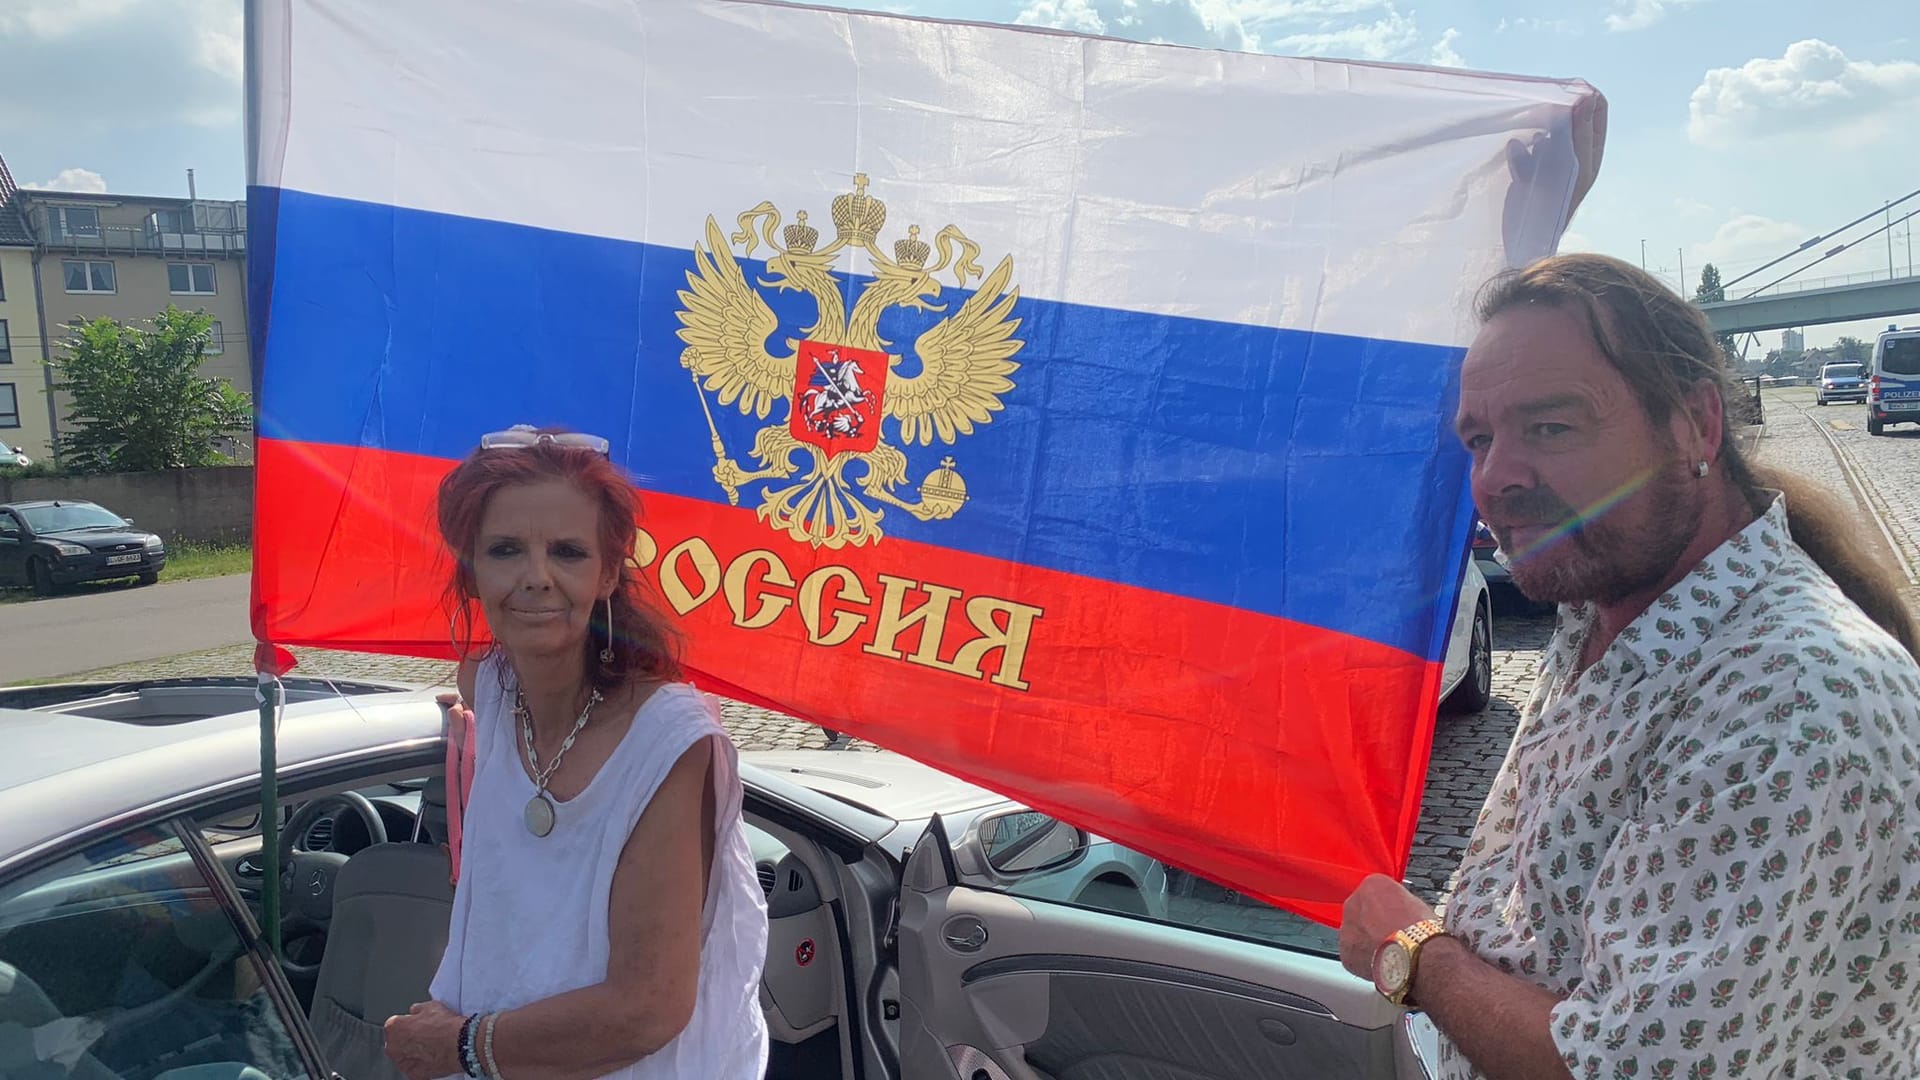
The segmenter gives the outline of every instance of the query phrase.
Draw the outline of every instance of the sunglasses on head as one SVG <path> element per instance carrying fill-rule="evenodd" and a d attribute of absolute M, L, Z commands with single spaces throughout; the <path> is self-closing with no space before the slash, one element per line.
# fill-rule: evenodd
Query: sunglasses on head
<path fill-rule="evenodd" d="M 610 444 L 608 440 L 596 435 L 573 432 L 541 432 L 531 425 L 520 424 L 503 431 L 487 433 L 481 437 L 480 446 L 482 450 L 528 448 L 544 443 L 565 447 L 586 449 L 605 457 L 610 457 Z"/>

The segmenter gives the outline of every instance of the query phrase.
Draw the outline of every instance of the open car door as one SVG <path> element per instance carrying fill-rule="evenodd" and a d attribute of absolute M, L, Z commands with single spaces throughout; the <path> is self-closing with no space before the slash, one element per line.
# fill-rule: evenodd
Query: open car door
<path fill-rule="evenodd" d="M 902 887 L 899 935 L 901 1074 L 958 1080 L 1106 1080 L 1123 1077 L 1163 1080 L 1318 1080 L 1329 1076 L 1370 1080 L 1419 1080 L 1426 1075 L 1404 1014 L 1340 967 L 1329 930 L 1175 872 L 1164 896 L 1131 897 L 1119 904 L 1089 881 L 1062 893 L 1077 865 L 1115 865 L 1115 845 L 1040 814 L 1026 813 L 981 817 L 952 839 L 938 817 L 908 858 Z"/>

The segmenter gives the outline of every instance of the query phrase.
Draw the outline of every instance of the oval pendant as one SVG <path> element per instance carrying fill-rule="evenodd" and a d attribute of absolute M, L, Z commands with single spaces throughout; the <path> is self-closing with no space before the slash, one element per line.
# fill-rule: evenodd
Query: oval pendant
<path fill-rule="evenodd" d="M 544 794 L 536 794 L 526 805 L 523 815 L 525 824 L 529 832 L 537 837 L 545 837 L 553 830 L 556 820 L 555 808 Z"/>

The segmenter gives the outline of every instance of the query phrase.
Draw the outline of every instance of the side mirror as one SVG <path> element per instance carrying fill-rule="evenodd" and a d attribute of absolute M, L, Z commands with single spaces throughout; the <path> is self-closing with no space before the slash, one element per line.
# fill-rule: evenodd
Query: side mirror
<path fill-rule="evenodd" d="M 983 859 L 996 874 L 1016 876 L 1052 870 L 1075 861 L 1089 848 L 1090 840 L 1084 831 L 1036 811 L 1015 809 L 984 818 L 977 824 L 977 839 Z"/>

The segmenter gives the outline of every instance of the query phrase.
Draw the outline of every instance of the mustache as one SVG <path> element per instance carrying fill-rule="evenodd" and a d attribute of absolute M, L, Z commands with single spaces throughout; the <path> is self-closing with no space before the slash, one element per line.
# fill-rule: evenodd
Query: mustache
<path fill-rule="evenodd" d="M 1542 536 L 1523 550 L 1506 552 L 1514 561 L 1523 561 L 1564 538 L 1578 539 L 1587 524 L 1597 521 L 1627 498 L 1648 484 L 1658 472 L 1658 467 L 1639 472 L 1585 508 L 1574 507 L 1545 485 L 1490 497 L 1481 509 L 1482 516 L 1498 536 L 1510 522 L 1548 527 Z M 1496 520 L 1504 524 L 1493 525 Z"/>
<path fill-rule="evenodd" d="M 1556 526 L 1578 521 L 1579 512 L 1549 488 L 1540 487 L 1498 496 L 1488 500 L 1482 508 L 1482 516 L 1492 521 Z"/>

